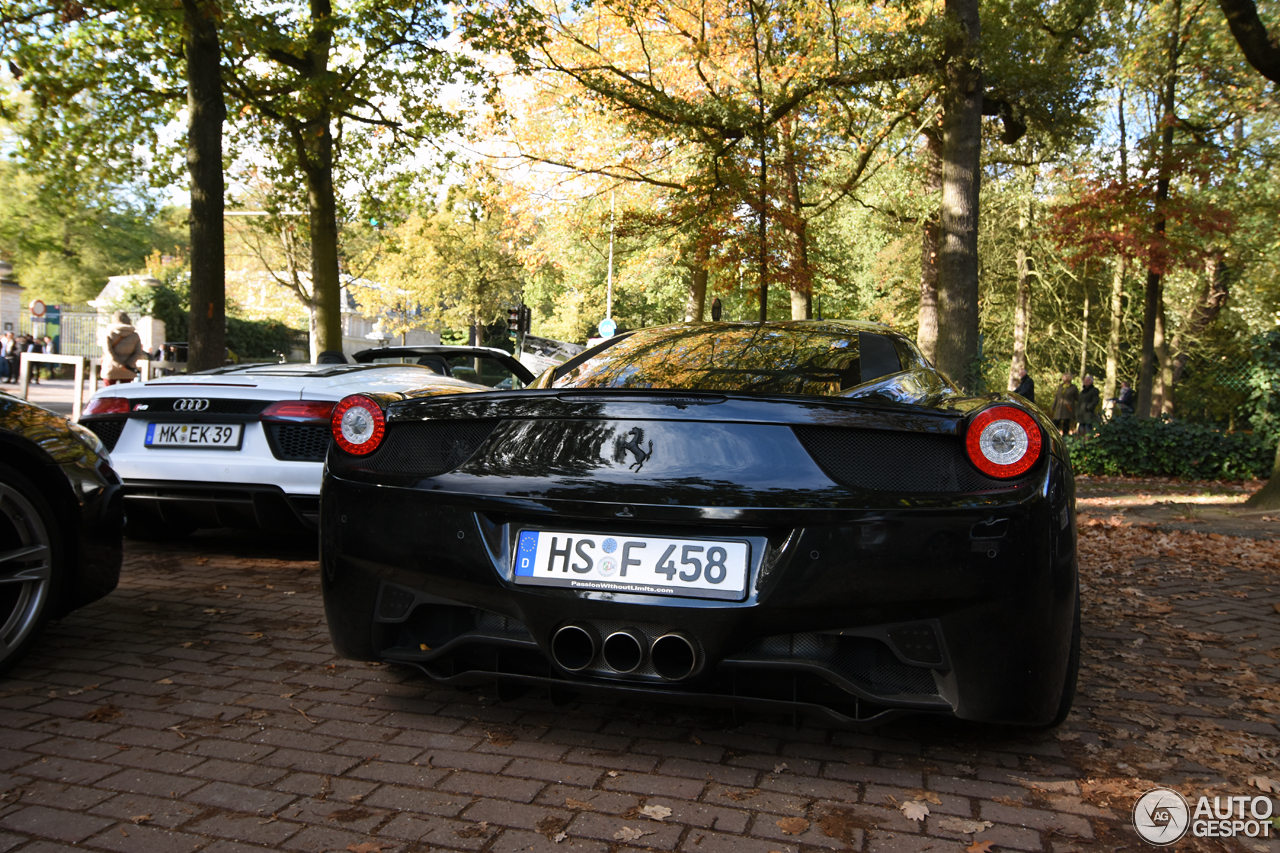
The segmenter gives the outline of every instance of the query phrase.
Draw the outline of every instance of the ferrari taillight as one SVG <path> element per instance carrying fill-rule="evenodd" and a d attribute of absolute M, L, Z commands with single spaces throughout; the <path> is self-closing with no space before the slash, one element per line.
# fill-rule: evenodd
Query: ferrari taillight
<path fill-rule="evenodd" d="M 128 399 L 119 397 L 100 397 L 91 399 L 82 413 L 82 417 L 90 416 L 119 415 L 129 414 L 130 404 Z"/>
<path fill-rule="evenodd" d="M 1030 414 L 1013 406 L 1001 405 L 982 410 L 971 420 L 966 433 L 966 447 L 969 458 L 978 469 L 989 476 L 1000 478 L 1016 477 L 1028 471 L 1040 458 L 1043 445 L 1040 427 Z"/>
<path fill-rule="evenodd" d="M 336 404 L 331 401 L 318 401 L 296 400 L 294 401 L 282 401 L 271 404 L 263 411 L 261 416 L 262 420 L 273 421 L 303 422 L 307 421 L 324 422 L 330 421 Z"/>
<path fill-rule="evenodd" d="M 366 455 L 376 450 L 385 435 L 386 421 L 381 407 L 372 399 L 363 395 L 351 395 L 341 400 L 333 409 L 330 422 L 332 436 L 342 450 L 355 455 Z"/>

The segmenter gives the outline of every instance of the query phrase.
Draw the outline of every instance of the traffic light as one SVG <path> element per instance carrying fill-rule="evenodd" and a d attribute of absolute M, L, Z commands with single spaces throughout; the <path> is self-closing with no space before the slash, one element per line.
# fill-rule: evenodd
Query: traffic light
<path fill-rule="evenodd" d="M 519 321 L 519 331 L 526 333 L 531 332 L 531 310 L 528 306 L 521 304 L 519 311 L 520 316 Z"/>
<path fill-rule="evenodd" d="M 509 307 L 508 314 L 508 330 L 514 332 L 519 330 L 521 319 L 521 309 L 517 306 Z"/>

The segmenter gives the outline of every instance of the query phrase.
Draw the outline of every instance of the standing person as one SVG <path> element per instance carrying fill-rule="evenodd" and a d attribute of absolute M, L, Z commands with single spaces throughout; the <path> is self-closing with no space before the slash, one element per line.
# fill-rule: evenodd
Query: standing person
<path fill-rule="evenodd" d="M 42 352 L 42 343 L 30 335 L 24 337 L 23 342 L 22 351 L 33 354 L 37 354 Z M 30 371 L 30 382 L 34 384 L 40 384 L 39 375 L 39 364 L 32 361 Z"/>
<path fill-rule="evenodd" d="M 1121 383 L 1121 388 L 1117 401 L 1120 414 L 1125 415 L 1133 415 L 1136 411 L 1136 395 L 1129 382 L 1126 381 Z"/>
<path fill-rule="evenodd" d="M 1078 419 L 1080 435 L 1084 435 L 1091 431 L 1098 419 L 1098 413 L 1100 402 L 1100 391 L 1094 384 L 1092 375 L 1085 375 L 1082 380 L 1082 387 L 1079 394 Z"/>
<path fill-rule="evenodd" d="M 1072 381 L 1073 377 L 1071 373 L 1064 373 L 1054 398 L 1052 416 L 1055 423 L 1063 435 L 1069 434 L 1074 420 L 1079 396 L 1079 392 Z"/>
<path fill-rule="evenodd" d="M 1023 397 L 1029 402 L 1034 403 L 1035 399 L 1034 381 L 1025 369 L 1021 373 L 1021 377 L 1018 386 L 1013 392 Z"/>
<path fill-rule="evenodd" d="M 102 354 L 101 375 L 105 386 L 134 381 L 137 375 L 137 360 L 149 358 L 143 347 L 140 337 L 131 323 L 131 319 L 128 314 L 122 311 L 113 312 L 111 323 L 104 329 L 101 341 Z"/>
<path fill-rule="evenodd" d="M 0 338 L 0 376 L 6 385 L 16 382 L 16 371 L 12 365 L 13 355 L 16 351 L 16 344 L 12 332 L 5 332 Z"/>

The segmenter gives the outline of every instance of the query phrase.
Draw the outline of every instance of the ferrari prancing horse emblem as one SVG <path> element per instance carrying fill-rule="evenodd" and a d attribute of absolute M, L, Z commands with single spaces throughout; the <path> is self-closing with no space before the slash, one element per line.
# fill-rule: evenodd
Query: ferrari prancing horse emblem
<path fill-rule="evenodd" d="M 645 462 L 653 455 L 653 441 L 649 441 L 647 451 L 642 448 L 644 437 L 643 430 L 637 427 L 629 429 L 630 440 L 623 442 L 619 437 L 617 455 L 621 461 L 625 461 L 627 452 L 632 453 L 636 460 L 627 467 L 632 470 L 638 472 Z"/>

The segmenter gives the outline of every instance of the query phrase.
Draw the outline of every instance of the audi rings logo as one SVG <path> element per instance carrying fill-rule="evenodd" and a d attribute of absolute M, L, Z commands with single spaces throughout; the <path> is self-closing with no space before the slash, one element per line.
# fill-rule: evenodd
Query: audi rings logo
<path fill-rule="evenodd" d="M 1155 788 L 1142 795 L 1134 806 L 1133 821 L 1136 830 L 1143 839 L 1152 845 L 1165 846 L 1176 842 L 1186 834 L 1190 823 L 1190 810 L 1187 802 L 1178 792 L 1163 788 Z"/>
<path fill-rule="evenodd" d="M 174 411 L 185 412 L 201 412 L 207 410 L 209 406 L 209 400 L 205 399 L 184 398 L 175 400 L 172 407 Z"/>

